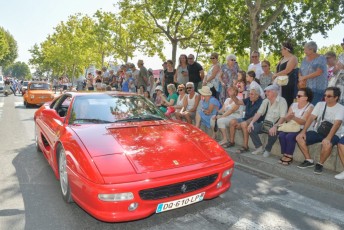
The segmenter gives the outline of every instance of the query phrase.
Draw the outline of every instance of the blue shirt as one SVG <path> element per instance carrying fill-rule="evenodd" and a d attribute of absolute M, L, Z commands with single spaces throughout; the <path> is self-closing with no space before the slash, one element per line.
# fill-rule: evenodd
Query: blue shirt
<path fill-rule="evenodd" d="M 327 63 L 326 58 L 322 55 L 321 55 L 311 61 L 307 61 L 305 57 L 301 64 L 300 68 L 301 76 L 305 76 L 315 72 L 319 67 L 322 71 L 321 75 L 314 78 L 308 79 L 307 80 L 307 87 L 308 87 L 314 91 L 319 91 L 324 92 L 327 87 L 328 83 L 327 74 L 328 74 L 327 69 Z"/>
<path fill-rule="evenodd" d="M 245 111 L 245 115 L 243 119 L 245 121 L 249 119 L 254 116 L 257 112 L 259 108 L 262 103 L 263 100 L 260 96 L 257 101 L 255 101 L 252 105 L 252 101 L 251 103 L 250 98 L 245 98 L 243 101 L 246 107 Z M 264 118 L 262 115 L 257 122 L 259 122 L 263 120 Z"/>
<path fill-rule="evenodd" d="M 135 80 L 131 77 L 129 78 L 128 79 L 123 81 L 122 86 L 122 91 L 125 92 L 129 92 L 129 83 L 130 81 L 134 81 Z"/>

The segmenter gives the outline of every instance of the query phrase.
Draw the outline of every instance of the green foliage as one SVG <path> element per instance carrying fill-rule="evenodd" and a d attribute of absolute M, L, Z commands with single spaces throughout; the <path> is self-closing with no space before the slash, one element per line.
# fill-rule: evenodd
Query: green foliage
<path fill-rule="evenodd" d="M 4 69 L 4 73 L 5 75 L 9 75 L 18 79 L 30 79 L 31 77 L 30 69 L 29 68 L 27 64 L 23 62 L 16 62 L 8 66 Z"/>
<path fill-rule="evenodd" d="M 17 44 L 12 35 L 7 31 L 4 28 L 0 27 L 0 66 L 6 67 L 8 65 L 14 62 L 18 55 L 17 46 Z"/>
<path fill-rule="evenodd" d="M 336 54 L 338 58 L 339 54 L 341 54 L 343 51 L 342 47 L 339 45 L 331 45 L 327 47 L 323 47 L 318 50 L 318 53 L 323 54 L 323 55 L 327 53 L 328 51 L 332 51 L 336 53 Z"/>
<path fill-rule="evenodd" d="M 179 46 L 183 48 L 192 47 L 199 47 L 198 43 L 204 35 L 202 27 L 213 13 L 214 12 L 211 1 L 197 0 L 123 0 L 119 2 L 122 18 L 132 21 L 138 27 L 135 34 L 141 43 L 146 42 L 146 48 L 149 55 L 157 54 L 162 58 L 161 48 L 164 41 L 168 41 L 172 46 L 172 61 L 176 63 L 176 57 L 177 47 Z M 152 47 L 153 44 L 157 45 Z"/>

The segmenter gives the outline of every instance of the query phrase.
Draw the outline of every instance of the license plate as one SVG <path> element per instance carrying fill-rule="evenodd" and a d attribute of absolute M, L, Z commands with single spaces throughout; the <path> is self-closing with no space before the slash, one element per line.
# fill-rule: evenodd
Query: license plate
<path fill-rule="evenodd" d="M 191 196 L 181 199 L 163 203 L 158 204 L 156 211 L 156 213 L 158 213 L 174 209 L 182 207 L 195 203 L 202 201 L 204 197 L 205 193 L 206 192 L 204 192 Z"/>

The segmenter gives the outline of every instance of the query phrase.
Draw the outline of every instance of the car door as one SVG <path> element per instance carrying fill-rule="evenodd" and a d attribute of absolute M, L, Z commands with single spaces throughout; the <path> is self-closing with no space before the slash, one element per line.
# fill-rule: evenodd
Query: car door
<path fill-rule="evenodd" d="M 46 142 L 47 143 L 42 143 L 46 145 L 46 150 L 53 150 L 56 143 L 59 139 L 64 125 L 65 117 L 67 114 L 68 109 L 71 101 L 72 100 L 72 96 L 68 94 L 64 94 L 52 105 L 53 106 L 46 109 L 54 110 L 53 113 L 45 114 L 41 116 L 37 122 L 41 129 Z M 50 151 L 43 151 L 47 154 L 50 154 Z M 46 157 L 50 159 L 49 155 Z"/>

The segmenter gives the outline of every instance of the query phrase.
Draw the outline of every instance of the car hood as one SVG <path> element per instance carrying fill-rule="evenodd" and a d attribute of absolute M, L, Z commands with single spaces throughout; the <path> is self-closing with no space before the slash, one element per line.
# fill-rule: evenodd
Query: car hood
<path fill-rule="evenodd" d="M 106 125 L 91 125 L 73 126 L 72 128 L 80 138 L 93 158 L 97 158 L 108 155 L 118 155 L 118 163 L 123 160 L 123 154 L 137 173 L 142 173 L 158 171 L 207 162 L 212 158 L 217 158 L 222 157 L 223 150 L 214 141 L 201 131 L 187 124 L 163 122 L 158 124 L 151 122 L 137 125 L 133 123 L 124 126 L 115 124 L 110 126 Z M 97 168 L 101 171 L 103 166 Z"/>

